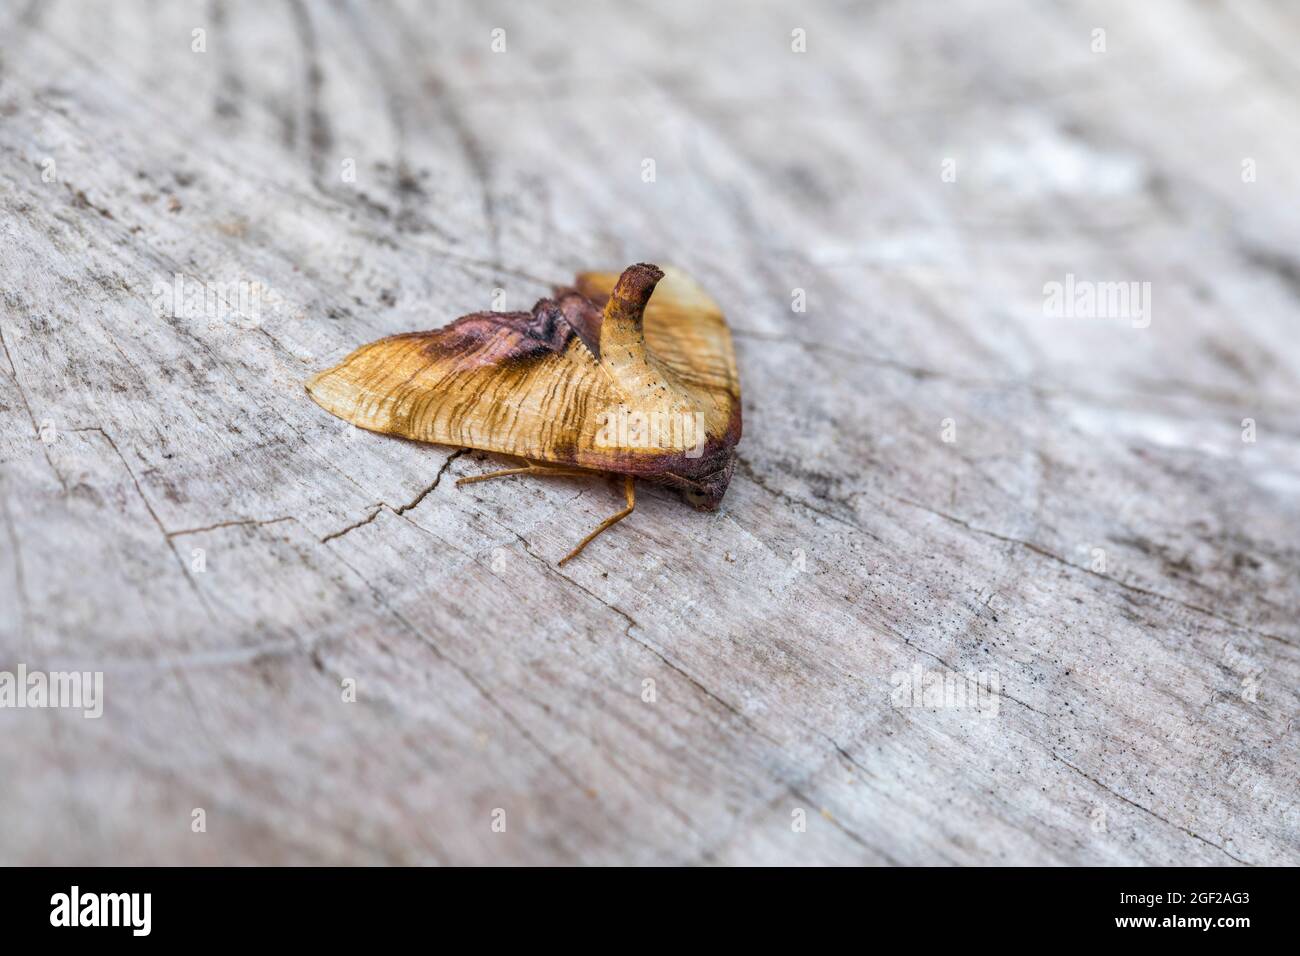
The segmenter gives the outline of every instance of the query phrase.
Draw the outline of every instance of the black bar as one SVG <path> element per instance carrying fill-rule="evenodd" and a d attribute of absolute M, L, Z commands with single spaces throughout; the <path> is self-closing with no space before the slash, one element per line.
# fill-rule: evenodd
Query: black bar
<path fill-rule="evenodd" d="M 51 941 L 76 933 L 79 942 L 144 939 L 215 944 L 268 940 L 372 943 L 400 932 L 439 945 L 473 932 L 485 943 L 508 931 L 534 933 L 535 941 L 590 932 L 595 941 L 619 946 L 639 935 L 665 944 L 674 938 L 732 946 L 745 938 L 760 942 L 775 928 L 810 934 L 843 933 L 848 938 L 883 940 L 888 933 L 901 933 L 919 943 L 926 938 L 993 942 L 1032 930 L 1044 946 L 1110 940 L 1234 943 L 1252 941 L 1294 927 L 1294 873 L 1280 869 L 1145 869 L 620 870 L 211 869 L 64 869 L 1 870 L 0 914 L 7 943 L 36 937 Z M 54 926 L 52 920 L 68 923 L 75 885 L 81 916 L 118 913 L 118 926 Z M 148 935 L 143 934 L 144 897 L 104 899 L 97 894 L 148 894 Z"/>

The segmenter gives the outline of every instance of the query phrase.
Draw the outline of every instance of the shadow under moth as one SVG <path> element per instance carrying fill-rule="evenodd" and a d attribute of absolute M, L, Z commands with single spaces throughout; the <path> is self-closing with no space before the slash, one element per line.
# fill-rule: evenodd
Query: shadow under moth
<path fill-rule="evenodd" d="M 622 476 L 627 507 L 603 521 L 558 563 L 572 559 L 602 532 L 634 511 L 636 478 L 671 486 L 699 510 L 716 510 L 730 482 L 741 431 L 740 389 L 730 332 L 718 306 L 693 279 L 676 269 L 636 263 L 621 273 L 581 273 L 572 287 L 557 288 L 554 297 L 540 299 L 529 312 L 482 312 L 466 315 L 437 330 L 399 334 L 362 346 L 334 367 L 314 375 L 305 385 L 312 398 L 328 412 L 364 429 L 421 441 L 483 450 L 523 458 L 523 465 L 459 479 L 457 485 L 513 475 L 558 476 L 602 474 Z"/>

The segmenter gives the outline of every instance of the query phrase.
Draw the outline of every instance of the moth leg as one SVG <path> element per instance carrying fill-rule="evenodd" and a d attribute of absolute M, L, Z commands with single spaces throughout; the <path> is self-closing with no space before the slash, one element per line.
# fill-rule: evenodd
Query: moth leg
<path fill-rule="evenodd" d="M 633 512 L 635 506 L 634 479 L 628 474 L 625 478 L 625 488 L 626 508 L 612 516 L 606 519 L 581 541 L 571 552 L 557 563 L 561 566 L 575 557 L 594 539 L 609 528 Z"/>
<path fill-rule="evenodd" d="M 458 487 L 463 485 L 495 478 L 526 474 L 531 474 L 551 476 L 582 476 L 595 474 L 594 472 L 561 467 L 553 467 L 541 466 L 530 462 L 524 466 L 499 470 L 478 475 L 464 477 L 457 479 L 456 483 Z"/>

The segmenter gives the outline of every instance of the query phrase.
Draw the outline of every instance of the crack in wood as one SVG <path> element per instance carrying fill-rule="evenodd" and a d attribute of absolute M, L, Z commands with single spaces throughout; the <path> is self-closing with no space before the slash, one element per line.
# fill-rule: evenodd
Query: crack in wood
<path fill-rule="evenodd" d="M 1128 591 L 1178 605 L 1188 610 L 1207 616 L 1250 634 L 1294 648 L 1296 644 L 1284 637 L 1254 628 L 1212 610 L 1172 596 L 1125 582 L 1088 567 L 1071 562 L 1038 544 L 977 527 L 962 519 L 901 496 L 889 495 L 893 500 L 925 511 L 977 534 L 1022 547 L 1071 570 L 1083 573 Z"/>
<path fill-rule="evenodd" d="M 373 522 L 382 511 L 386 509 L 398 516 L 402 516 L 419 505 L 430 493 L 436 489 L 453 461 L 467 453 L 470 449 L 461 449 L 453 453 L 444 461 L 432 483 L 425 488 L 411 501 L 404 505 L 395 507 L 382 502 L 372 506 L 372 510 L 365 518 L 339 530 L 325 535 L 319 540 L 323 543 L 342 537 L 350 532 Z"/>

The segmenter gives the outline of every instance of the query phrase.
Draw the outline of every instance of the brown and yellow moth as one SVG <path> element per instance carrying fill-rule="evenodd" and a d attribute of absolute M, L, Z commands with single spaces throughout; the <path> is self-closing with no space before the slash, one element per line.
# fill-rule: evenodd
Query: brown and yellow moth
<path fill-rule="evenodd" d="M 524 465 L 460 479 L 458 485 L 512 475 L 550 476 L 608 474 L 623 476 L 626 507 L 588 534 L 560 563 L 570 560 L 602 532 L 634 511 L 636 477 L 672 486 L 700 510 L 716 510 L 731 479 L 741 427 L 740 389 L 730 333 L 719 306 L 682 271 L 637 263 L 621 273 L 584 273 L 526 312 L 482 312 L 466 315 L 438 330 L 398 334 L 366 345 L 305 383 L 310 396 L 328 412 L 365 429 L 415 440 L 502 453 L 524 459 Z"/>

